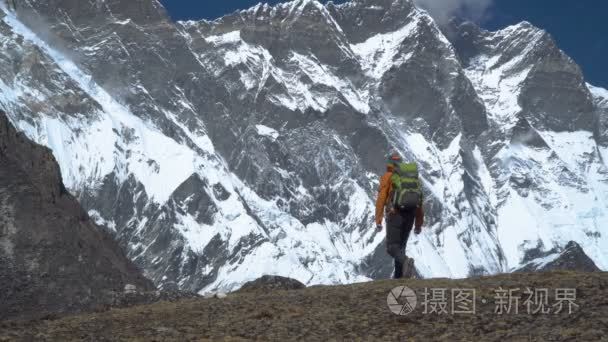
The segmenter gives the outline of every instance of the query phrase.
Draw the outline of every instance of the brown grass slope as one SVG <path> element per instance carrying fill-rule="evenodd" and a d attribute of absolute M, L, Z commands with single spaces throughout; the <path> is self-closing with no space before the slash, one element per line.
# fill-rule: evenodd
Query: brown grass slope
<path fill-rule="evenodd" d="M 582 273 L 561 271 L 548 273 L 520 273 L 458 280 L 442 279 L 408 280 L 388 280 L 340 286 L 316 286 L 299 290 L 263 290 L 229 294 L 225 299 L 190 299 L 171 303 L 165 302 L 125 309 L 113 309 L 107 312 L 79 315 L 52 321 L 10 322 L 0 323 L 0 340 L 47 340 L 66 341 L 75 340 L 108 341 L 120 340 L 149 341 L 246 340 L 279 341 L 294 340 L 313 340 L 460 341 L 598 341 L 608 337 L 608 273 Z M 424 288 L 448 288 L 448 311 L 451 310 L 450 289 L 471 288 L 476 289 L 476 314 L 424 314 L 422 305 Z M 557 303 L 554 291 L 560 288 L 575 288 L 577 292 L 573 312 L 568 314 L 566 305 L 560 314 L 528 314 L 524 302 L 527 296 L 522 293 L 527 287 L 533 289 L 549 289 L 549 305 Z M 406 285 L 417 292 L 419 304 L 413 312 L 403 317 L 389 312 L 386 301 L 389 290 L 400 285 Z M 497 288 L 508 289 L 520 288 L 519 314 L 496 314 Z"/>

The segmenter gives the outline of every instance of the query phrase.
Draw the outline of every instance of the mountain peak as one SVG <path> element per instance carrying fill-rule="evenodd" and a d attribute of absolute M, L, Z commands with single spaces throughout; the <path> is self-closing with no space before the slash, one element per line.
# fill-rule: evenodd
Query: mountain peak
<path fill-rule="evenodd" d="M 364 41 L 374 34 L 382 34 L 397 31 L 408 23 L 410 15 L 417 9 L 410 0 L 356 0 L 337 5 L 331 2 L 326 5 L 327 9 L 343 29 L 347 37 L 354 43 L 358 43 Z"/>
<path fill-rule="evenodd" d="M 296 10 L 303 10 L 307 8 L 308 6 L 312 6 L 314 8 L 319 10 L 324 9 L 324 7 L 319 1 L 315 0 L 293 0 L 295 1 L 288 2 L 283 5 L 290 7 L 290 10 L 298 9 Z"/>
<path fill-rule="evenodd" d="M 299 20 L 302 16 L 306 16 L 306 21 L 316 17 L 326 24 L 330 26 L 338 32 L 342 32 L 342 30 L 323 4 L 316 0 L 297 0 L 279 5 L 280 8 L 288 8 L 287 18 L 292 22 Z"/>

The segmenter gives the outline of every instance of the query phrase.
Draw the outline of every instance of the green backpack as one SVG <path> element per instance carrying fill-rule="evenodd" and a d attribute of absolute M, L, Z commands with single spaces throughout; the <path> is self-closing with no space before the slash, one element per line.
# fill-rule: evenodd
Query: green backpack
<path fill-rule="evenodd" d="M 416 163 L 400 163 L 395 165 L 395 168 L 391 177 L 392 187 L 392 197 L 391 201 L 394 208 L 403 211 L 411 211 L 422 205 L 422 191 L 419 176 L 418 168 Z"/>

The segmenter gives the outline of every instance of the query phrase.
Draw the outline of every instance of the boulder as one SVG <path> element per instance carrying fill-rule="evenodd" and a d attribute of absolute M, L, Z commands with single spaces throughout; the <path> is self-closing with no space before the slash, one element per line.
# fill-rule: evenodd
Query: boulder
<path fill-rule="evenodd" d="M 280 276 L 272 275 L 265 275 L 255 280 L 246 283 L 238 290 L 241 291 L 272 290 L 292 290 L 301 289 L 306 287 L 304 284 L 297 280 L 290 278 Z"/>

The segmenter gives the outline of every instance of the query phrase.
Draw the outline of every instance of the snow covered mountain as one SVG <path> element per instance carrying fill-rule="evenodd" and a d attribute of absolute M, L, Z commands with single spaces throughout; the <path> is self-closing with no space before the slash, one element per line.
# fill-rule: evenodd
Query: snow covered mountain
<path fill-rule="evenodd" d="M 389 275 L 390 267 L 382 241 L 384 237 L 373 229 L 373 200 L 387 151 L 394 146 L 421 165 L 428 214 L 424 234 L 413 238 L 408 249 L 423 276 L 461 277 L 510 271 L 527 264 L 530 251 L 547 252 L 564 248 L 569 241 L 576 241 L 599 268 L 608 270 L 608 169 L 605 160 L 608 144 L 608 91 L 586 84 L 579 67 L 557 47 L 549 34 L 525 22 L 491 33 L 468 23 L 440 29 L 427 13 L 415 7 L 410 0 L 356 0 L 340 5 L 298 0 L 273 6 L 261 5 L 212 21 L 173 23 L 157 0 L 110 1 L 24 0 L 14 9 L 3 3 L 0 8 L 0 107 L 11 113 L 11 121 L 32 139 L 51 148 L 60 165 L 65 184 L 98 223 L 111 229 L 131 257 L 159 287 L 176 284 L 186 290 L 231 289 L 267 273 L 288 276 L 309 284 L 354 282 Z"/>

